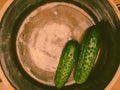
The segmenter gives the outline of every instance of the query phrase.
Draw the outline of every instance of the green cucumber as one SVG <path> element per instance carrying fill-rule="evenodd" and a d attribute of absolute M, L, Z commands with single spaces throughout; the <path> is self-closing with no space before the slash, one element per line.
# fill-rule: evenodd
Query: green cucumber
<path fill-rule="evenodd" d="M 66 44 L 62 52 L 59 62 L 56 72 L 55 78 L 54 82 L 55 80 L 55 85 L 58 89 L 62 88 L 67 81 L 70 76 L 71 73 L 78 58 L 79 52 L 79 43 L 75 40 L 69 40 Z"/>
<path fill-rule="evenodd" d="M 95 25 L 94 25 L 92 26 L 91 27 L 87 29 L 85 36 L 82 42 L 80 51 L 78 61 L 75 72 L 74 78 L 77 84 L 81 84 L 85 82 L 90 74 L 91 71 L 93 67 L 97 56 L 101 45 L 101 36 L 102 38 L 101 33 L 102 32 L 99 26 Z"/>

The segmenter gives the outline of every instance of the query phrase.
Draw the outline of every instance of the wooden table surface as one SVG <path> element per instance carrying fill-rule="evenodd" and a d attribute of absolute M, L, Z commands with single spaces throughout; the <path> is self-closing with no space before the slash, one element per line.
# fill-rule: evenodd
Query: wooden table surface
<path fill-rule="evenodd" d="M 116 74 L 115 73 L 115 77 L 105 90 L 120 90 L 120 66 Z M 0 69 L 0 90 L 14 90 L 14 89 L 7 80 L 4 75 L 3 71 L 1 70 L 1 66 Z M 14 1 L 12 0 L 0 0 L 0 22 L 1 20 L 1 19 L 8 6 Z M 120 17 L 120 12 L 116 7 L 115 5 L 118 4 L 120 4 L 120 0 L 109 0 L 113 7 L 116 12 L 116 14 L 118 14 L 119 19 Z"/>

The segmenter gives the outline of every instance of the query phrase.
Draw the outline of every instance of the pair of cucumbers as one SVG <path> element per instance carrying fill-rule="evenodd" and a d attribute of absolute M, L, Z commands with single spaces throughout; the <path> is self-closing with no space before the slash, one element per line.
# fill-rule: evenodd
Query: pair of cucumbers
<path fill-rule="evenodd" d="M 57 69 L 55 78 L 54 82 L 55 80 L 55 85 L 58 89 L 62 88 L 67 81 L 77 61 L 77 65 L 75 69 L 74 78 L 77 84 L 81 84 L 85 82 L 90 74 L 91 71 L 93 67 L 97 56 L 100 48 L 101 42 L 101 29 L 96 25 L 94 25 L 89 28 L 88 28 L 84 38 L 80 47 L 79 43 L 75 40 L 71 40 L 67 42 L 62 52 L 59 63 Z"/>

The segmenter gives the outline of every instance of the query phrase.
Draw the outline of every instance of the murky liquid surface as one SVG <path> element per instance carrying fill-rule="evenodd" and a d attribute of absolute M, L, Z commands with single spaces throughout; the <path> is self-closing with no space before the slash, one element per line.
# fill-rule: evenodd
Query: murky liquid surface
<path fill-rule="evenodd" d="M 73 38 L 79 41 L 80 42 L 85 31 L 88 27 L 94 24 L 94 23 L 90 17 L 81 9 L 73 5 L 65 3 L 52 3 L 40 7 L 38 8 L 34 11 L 25 19 L 20 28 L 17 36 L 17 40 L 16 44 L 17 52 L 18 57 L 22 66 L 27 73 L 35 79 L 40 82 L 49 85 L 54 86 L 54 80 L 55 74 L 59 60 L 62 50 L 65 45 L 67 41 Z M 72 73 L 66 85 L 69 85 L 74 83 L 73 74 L 74 73 Z"/>

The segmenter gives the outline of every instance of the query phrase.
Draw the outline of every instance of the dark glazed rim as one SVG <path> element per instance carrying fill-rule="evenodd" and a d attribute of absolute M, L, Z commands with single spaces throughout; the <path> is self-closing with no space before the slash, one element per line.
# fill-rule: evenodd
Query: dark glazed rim
<path fill-rule="evenodd" d="M 117 4 L 117 6 L 120 12 L 120 4 Z"/>
<path fill-rule="evenodd" d="M 14 0 L 14 1 L 10 7 L 9 7 L 4 16 L 1 23 L 0 28 L 0 42 L 1 40 L 0 48 L 0 52 L 1 58 L 0 56 L 2 68 L 7 78 L 11 83 L 17 90 L 56 90 L 56 88 L 54 87 L 50 87 L 39 83 L 33 79 L 28 75 L 26 73 L 20 65 L 18 61 L 18 60 L 15 47 L 16 38 L 18 30 L 22 22 L 26 17 L 29 14 L 38 7 L 44 4 L 52 2 L 65 2 L 73 4 L 85 10 L 92 18 L 97 24 L 99 21 L 103 21 L 102 26 L 104 29 L 103 40 L 104 38 L 103 43 L 105 43 L 106 44 L 102 46 L 103 49 L 100 57 L 95 69 L 91 72 L 93 72 L 90 76 L 89 78 L 84 84 L 78 85 L 75 84 L 70 86 L 64 87 L 63 90 L 103 90 L 109 83 L 113 77 L 118 67 L 120 62 L 119 61 L 120 55 L 119 57 L 120 49 L 120 48 L 116 48 L 120 46 L 120 40 L 119 42 L 120 34 L 120 22 L 117 16 L 110 5 L 107 0 Z"/>

